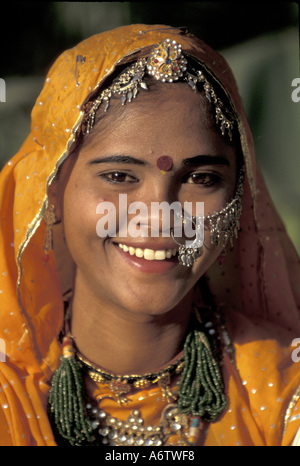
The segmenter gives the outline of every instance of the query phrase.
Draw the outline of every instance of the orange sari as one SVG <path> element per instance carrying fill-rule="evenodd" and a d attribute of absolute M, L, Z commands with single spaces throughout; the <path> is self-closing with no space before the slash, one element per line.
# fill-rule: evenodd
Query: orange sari
<path fill-rule="evenodd" d="M 81 107 L 118 66 L 146 55 L 153 45 L 167 38 L 180 42 L 183 50 L 201 60 L 208 72 L 226 90 L 239 118 L 239 129 L 246 168 L 246 176 L 240 234 L 233 251 L 229 253 L 225 265 L 221 268 L 216 264 L 207 273 L 208 283 L 218 305 L 222 306 L 228 331 L 235 352 L 233 362 L 228 354 L 224 354 L 223 374 L 228 404 L 227 409 L 217 421 L 206 426 L 199 434 L 197 445 L 291 445 L 300 425 L 300 418 L 298 413 L 300 376 L 298 366 L 292 359 L 292 341 L 300 335 L 299 305 L 300 301 L 299 259 L 273 206 L 255 160 L 253 141 L 234 79 L 227 64 L 221 56 L 197 38 L 178 29 L 160 25 L 135 25 L 123 27 L 91 37 L 60 56 L 49 71 L 42 91 L 32 111 L 31 132 L 19 151 L 3 168 L 0 180 L 1 237 L 0 250 L 0 445 L 51 446 L 56 444 L 47 414 L 47 401 L 51 377 L 58 366 L 62 349 L 58 339 L 63 323 L 64 310 L 63 297 L 70 287 L 71 271 L 66 258 L 67 254 L 56 226 L 55 246 L 60 251 L 57 255 L 61 260 L 55 261 L 53 251 L 47 264 L 43 264 L 43 244 L 45 233 L 44 214 L 48 204 L 48 190 L 60 166 L 71 152 L 83 115 Z M 158 422 L 159 394 L 153 389 L 139 392 L 131 402 L 142 411 L 145 422 L 151 424 Z M 126 419 L 128 412 L 108 399 L 105 408 L 113 416 Z"/>

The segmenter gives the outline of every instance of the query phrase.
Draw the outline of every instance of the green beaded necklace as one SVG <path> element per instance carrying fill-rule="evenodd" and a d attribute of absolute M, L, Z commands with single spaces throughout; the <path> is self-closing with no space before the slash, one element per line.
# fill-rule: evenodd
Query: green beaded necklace
<path fill-rule="evenodd" d="M 184 366 L 178 388 L 178 413 L 189 415 L 192 418 L 200 418 L 205 422 L 214 422 L 226 407 L 226 400 L 221 373 L 216 358 L 219 347 L 218 334 L 212 327 L 212 322 L 200 322 L 194 314 L 184 345 Z M 92 426 L 86 410 L 86 400 L 81 363 L 76 356 L 76 352 L 72 346 L 72 341 L 69 334 L 64 337 L 63 346 L 63 353 L 60 359 L 61 363 L 52 378 L 49 396 L 49 415 L 54 433 L 65 445 L 76 446 L 95 445 L 92 433 Z"/>

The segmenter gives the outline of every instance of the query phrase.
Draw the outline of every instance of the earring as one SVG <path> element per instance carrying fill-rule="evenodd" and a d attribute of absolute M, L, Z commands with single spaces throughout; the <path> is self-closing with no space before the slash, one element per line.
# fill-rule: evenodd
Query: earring
<path fill-rule="evenodd" d="M 52 227 L 56 220 L 55 211 L 55 206 L 51 204 L 52 205 L 49 205 L 44 215 L 44 220 L 46 224 L 46 229 L 44 243 L 43 250 L 44 252 L 43 261 L 45 265 L 49 260 L 49 256 L 48 251 L 49 251 L 53 250 L 53 234 Z"/>

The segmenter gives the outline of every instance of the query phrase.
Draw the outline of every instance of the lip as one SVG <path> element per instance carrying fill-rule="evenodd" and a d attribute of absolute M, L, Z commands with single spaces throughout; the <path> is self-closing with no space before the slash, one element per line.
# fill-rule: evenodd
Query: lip
<path fill-rule="evenodd" d="M 116 249 L 124 260 L 131 266 L 141 272 L 151 274 L 162 274 L 168 272 L 180 264 L 176 255 L 171 258 L 160 261 L 150 261 L 143 258 L 139 258 L 134 255 L 131 255 L 124 251 L 119 247 L 117 243 L 113 243 Z M 170 249 L 169 245 L 165 246 L 168 243 L 162 243 L 154 245 L 153 243 L 127 243 L 126 245 L 136 248 L 147 249 L 159 250 L 164 249 Z M 122 244 L 126 244 L 123 241 Z"/>

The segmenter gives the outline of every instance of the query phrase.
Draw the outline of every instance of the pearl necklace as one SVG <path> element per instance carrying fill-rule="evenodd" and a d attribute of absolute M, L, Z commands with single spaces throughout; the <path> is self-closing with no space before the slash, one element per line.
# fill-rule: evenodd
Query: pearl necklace
<path fill-rule="evenodd" d="M 191 444 L 188 439 L 192 440 L 191 432 L 188 430 L 189 426 L 189 421 L 187 415 L 179 415 L 177 404 L 171 404 L 167 405 L 162 414 L 160 424 L 155 426 L 150 425 L 146 425 L 139 409 L 133 409 L 125 421 L 109 415 L 103 410 L 98 407 L 93 407 L 91 403 L 87 403 L 86 407 L 93 431 L 92 435 L 95 443 L 108 446 L 161 446 L 165 445 L 168 439 L 172 437 L 173 442 L 181 446 Z"/>

